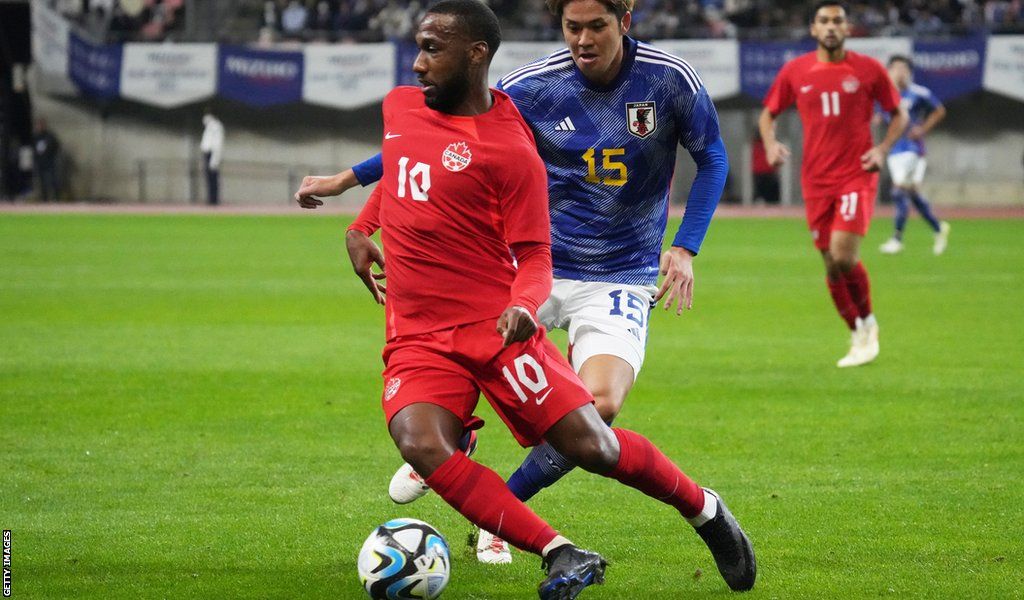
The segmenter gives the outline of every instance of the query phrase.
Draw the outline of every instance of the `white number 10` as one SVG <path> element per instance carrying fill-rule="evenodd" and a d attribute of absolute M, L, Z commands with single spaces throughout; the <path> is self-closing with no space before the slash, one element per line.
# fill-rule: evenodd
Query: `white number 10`
<path fill-rule="evenodd" d="M 822 101 L 822 107 L 824 117 L 834 116 L 838 116 L 840 113 L 839 94 L 836 90 L 832 92 L 822 92 L 820 96 Z"/>
<path fill-rule="evenodd" d="M 399 161 L 398 190 L 398 197 L 403 198 L 406 196 L 406 185 L 408 181 L 412 199 L 418 201 L 428 201 L 427 193 L 431 187 L 430 170 L 430 166 L 424 163 L 418 162 L 407 172 L 407 166 L 409 162 L 409 157 L 401 157 Z"/>

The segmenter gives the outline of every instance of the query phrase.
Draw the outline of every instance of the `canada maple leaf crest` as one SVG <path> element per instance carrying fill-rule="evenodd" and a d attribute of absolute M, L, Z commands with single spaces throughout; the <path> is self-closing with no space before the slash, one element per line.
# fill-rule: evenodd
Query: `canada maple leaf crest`
<path fill-rule="evenodd" d="M 391 400 L 397 393 L 402 382 L 400 378 L 394 377 L 389 379 L 385 387 L 385 391 L 384 400 L 387 401 Z"/>
<path fill-rule="evenodd" d="M 472 154 L 466 142 L 456 142 L 448 145 L 442 156 L 442 162 L 444 167 L 450 171 L 454 172 L 458 172 L 469 166 L 472 158 Z"/>

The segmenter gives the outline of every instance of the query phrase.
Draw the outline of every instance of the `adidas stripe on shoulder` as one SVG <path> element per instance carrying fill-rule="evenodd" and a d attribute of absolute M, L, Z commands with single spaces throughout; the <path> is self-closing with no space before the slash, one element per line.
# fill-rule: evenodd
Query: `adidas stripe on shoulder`
<path fill-rule="evenodd" d="M 682 75 L 692 93 L 696 93 L 704 85 L 696 70 L 685 60 L 643 42 L 638 42 L 636 61 L 644 63 L 665 66 L 673 69 Z"/>
<path fill-rule="evenodd" d="M 500 81 L 500 86 L 505 89 L 529 77 L 543 73 L 564 68 L 573 64 L 572 58 L 568 48 L 558 51 L 544 58 L 519 68 L 502 77 Z"/>

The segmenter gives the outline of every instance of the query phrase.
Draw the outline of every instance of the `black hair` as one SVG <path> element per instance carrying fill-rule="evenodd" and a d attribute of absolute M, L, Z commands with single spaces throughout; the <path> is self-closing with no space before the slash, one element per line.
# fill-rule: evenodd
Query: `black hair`
<path fill-rule="evenodd" d="M 499 23 L 495 14 L 489 7 L 479 0 L 441 0 L 427 9 L 426 14 L 443 14 L 455 16 L 462 30 L 473 41 L 481 40 L 488 45 L 489 58 L 493 58 L 501 42 L 501 32 Z"/>
<path fill-rule="evenodd" d="M 810 17 L 809 21 L 813 22 L 818 12 L 821 8 L 834 6 L 842 8 L 846 15 L 850 14 L 849 8 L 846 3 L 839 0 L 819 0 L 814 4 L 810 13 Z"/>
<path fill-rule="evenodd" d="M 887 64 L 890 68 L 894 63 L 898 62 L 902 62 L 907 65 L 907 67 L 913 70 L 913 63 L 912 59 L 904 55 L 895 54 L 889 57 Z"/>

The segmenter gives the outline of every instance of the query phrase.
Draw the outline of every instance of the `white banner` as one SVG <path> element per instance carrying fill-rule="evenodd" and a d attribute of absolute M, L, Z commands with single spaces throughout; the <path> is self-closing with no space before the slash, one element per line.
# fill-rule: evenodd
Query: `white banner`
<path fill-rule="evenodd" d="M 214 95 L 216 90 L 217 48 L 215 44 L 140 44 L 130 43 L 124 45 L 120 87 L 122 97 L 165 108 L 176 107 L 203 100 Z"/>
<path fill-rule="evenodd" d="M 33 60 L 42 72 L 51 75 L 56 75 L 64 78 L 68 78 L 69 25 L 63 17 L 48 7 L 42 2 L 32 2 L 32 44 Z"/>
<path fill-rule="evenodd" d="M 652 42 L 653 45 L 666 52 L 683 59 L 697 71 L 710 95 L 714 100 L 735 96 L 740 93 L 739 42 L 735 40 L 661 40 Z"/>
<path fill-rule="evenodd" d="M 394 87 L 396 66 L 395 49 L 392 43 L 374 44 L 306 46 L 304 50 L 303 100 L 310 103 L 345 109 L 363 106 L 379 101 Z"/>
<path fill-rule="evenodd" d="M 501 42 L 498 51 L 492 60 L 489 72 L 490 79 L 489 85 L 494 86 L 500 78 L 518 68 L 542 58 L 556 51 L 566 47 L 563 42 Z"/>
<path fill-rule="evenodd" d="M 894 55 L 900 55 L 913 58 L 913 46 L 911 38 L 903 37 L 886 38 L 881 37 L 877 38 L 846 38 L 845 47 L 852 51 L 872 57 L 879 61 L 883 66 L 887 64 L 889 58 Z"/>
<path fill-rule="evenodd" d="M 1013 36 L 992 36 L 988 38 L 982 85 L 985 90 L 995 92 L 1024 102 L 1024 36 L 1020 35 Z"/>

